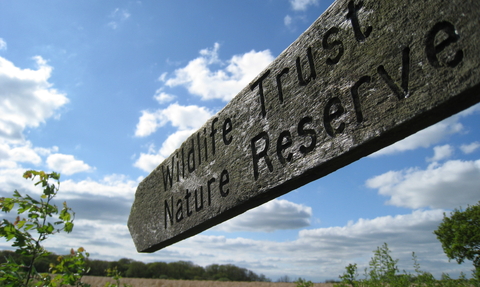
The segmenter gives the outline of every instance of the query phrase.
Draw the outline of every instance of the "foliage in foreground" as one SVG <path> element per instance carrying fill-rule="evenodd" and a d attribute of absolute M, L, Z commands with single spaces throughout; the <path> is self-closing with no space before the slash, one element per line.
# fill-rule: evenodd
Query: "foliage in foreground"
<path fill-rule="evenodd" d="M 64 202 L 61 210 L 55 205 L 51 204 L 52 199 L 58 194 L 60 174 L 54 172 L 50 173 L 30 170 L 24 173 L 23 178 L 28 179 L 39 179 L 34 185 L 42 185 L 43 193 L 38 200 L 33 198 L 29 195 L 22 196 L 16 189 L 12 198 L 0 198 L 0 209 L 7 214 L 16 208 L 18 215 L 13 222 L 4 218 L 0 224 L 0 236 L 7 241 L 13 240 L 12 246 L 16 248 L 16 253 L 22 255 L 22 261 L 17 261 L 13 257 L 5 258 L 5 262 L 0 264 L 0 286 L 62 286 L 66 285 L 75 286 L 87 286 L 80 282 L 83 275 L 88 272 L 86 265 L 86 259 L 90 255 L 81 247 L 76 250 L 72 249 L 68 256 L 58 256 L 56 262 L 49 265 L 49 273 L 38 273 L 34 263 L 52 254 L 41 245 L 48 237 L 61 232 L 71 233 L 73 227 L 74 213 Z M 55 182 L 50 184 L 49 180 Z"/>
<path fill-rule="evenodd" d="M 399 260 L 391 257 L 389 247 L 385 242 L 383 246 L 379 247 L 374 251 L 374 255 L 369 262 L 369 267 L 364 269 L 364 279 L 358 279 L 358 275 L 357 264 L 350 264 L 344 268 L 347 270 L 340 276 L 341 282 L 335 286 L 342 287 L 351 286 L 355 287 L 386 286 L 394 287 L 399 286 L 449 286 L 480 286 L 478 279 L 467 279 L 463 272 L 458 279 L 453 279 L 447 274 L 442 274 L 441 280 L 436 280 L 430 272 L 421 271 L 415 252 L 411 254 L 414 265 L 415 274 L 411 274 L 404 271 L 401 274 L 397 264 Z"/>

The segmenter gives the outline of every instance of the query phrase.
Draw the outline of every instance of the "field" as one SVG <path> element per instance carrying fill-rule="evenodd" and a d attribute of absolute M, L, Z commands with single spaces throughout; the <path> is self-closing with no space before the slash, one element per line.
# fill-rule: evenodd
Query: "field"
<path fill-rule="evenodd" d="M 120 281 L 122 287 L 125 284 L 129 284 L 135 287 L 295 287 L 296 283 L 282 283 L 260 282 L 231 282 L 209 281 L 199 281 L 177 280 L 151 279 L 127 278 L 123 278 Z M 106 282 L 116 283 L 112 279 L 108 277 L 88 276 L 84 276 L 81 281 L 89 284 L 93 287 L 103 287 Z M 327 283 L 316 283 L 313 287 L 333 287 L 333 284 Z"/>

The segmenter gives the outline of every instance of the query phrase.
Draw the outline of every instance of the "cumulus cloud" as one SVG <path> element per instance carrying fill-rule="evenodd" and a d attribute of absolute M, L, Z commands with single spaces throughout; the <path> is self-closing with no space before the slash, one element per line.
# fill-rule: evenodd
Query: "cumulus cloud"
<path fill-rule="evenodd" d="M 307 10 L 308 6 L 313 5 L 318 5 L 319 0 L 290 0 L 290 3 L 293 10 L 298 11 L 303 11 Z"/>
<path fill-rule="evenodd" d="M 47 164 L 50 169 L 65 175 L 70 175 L 81 172 L 91 171 L 92 167 L 80 160 L 78 160 L 72 155 L 60 154 L 59 153 L 55 154 L 49 155 L 46 161 Z"/>
<path fill-rule="evenodd" d="M 23 132 L 26 127 L 37 127 L 48 118 L 54 116 L 57 109 L 69 102 L 65 95 L 52 88 L 52 84 L 48 82 L 53 68 L 39 55 L 33 58 L 38 66 L 38 70 L 24 69 L 16 67 L 12 62 L 0 57 L 0 90 L 0 113 L 2 116 L 0 119 L 0 139 L 11 141 L 19 141 L 23 140 Z"/>
<path fill-rule="evenodd" d="M 43 162 L 42 158 L 47 156 L 54 152 L 58 152 L 58 147 L 55 146 L 51 148 L 34 147 L 30 141 L 26 141 L 19 143 L 0 143 L 0 169 L 5 168 L 12 168 L 14 169 L 21 166 L 21 164 L 25 164 L 30 166 L 32 169 L 32 165 L 36 167 L 41 166 Z"/>
<path fill-rule="evenodd" d="M 114 175 L 108 175 L 99 180 L 86 179 L 81 181 L 67 180 L 62 182 L 62 191 L 70 198 L 81 198 L 88 194 L 108 197 L 133 198 L 137 186 L 139 182 L 138 180 L 132 180 L 125 176 L 113 174 Z"/>
<path fill-rule="evenodd" d="M 89 253 L 91 258 L 103 260 L 118 260 L 119 250 L 122 250 L 123 257 L 134 258 L 139 256 L 131 256 L 136 254 L 132 241 L 128 240 L 129 234 L 126 225 L 122 223 L 115 223 L 109 222 L 107 225 L 104 221 L 98 220 L 86 220 L 79 217 L 75 221 L 75 226 L 72 233 L 68 234 L 61 233 L 49 238 L 45 243 L 45 248 L 57 254 L 68 254 L 70 248 L 77 248 L 82 245 Z M 95 210 L 91 213 L 102 213 L 102 210 Z"/>
<path fill-rule="evenodd" d="M 34 186 L 30 180 L 24 180 L 23 176 L 25 169 L 16 165 L 12 166 L 8 166 L 6 169 L 3 165 L 1 170 L 0 168 L 0 197 L 11 197 L 14 190 L 18 190 L 21 194 L 25 195 L 27 193 L 31 195 L 36 194 L 41 194 L 42 191 L 40 186 Z"/>
<path fill-rule="evenodd" d="M 162 89 L 158 89 L 155 94 L 154 97 L 154 98 L 159 104 L 163 104 L 171 101 L 175 99 L 175 96 L 170 94 L 168 94 L 162 91 Z"/>
<path fill-rule="evenodd" d="M 181 86 L 185 86 L 191 94 L 199 96 L 204 100 L 219 99 L 225 101 L 229 101 L 268 65 L 274 58 L 268 50 L 257 52 L 253 50 L 241 55 L 235 55 L 229 60 L 224 62 L 220 60 L 218 56 L 219 44 L 215 43 L 213 48 L 201 50 L 199 57 L 189 62 L 185 67 L 175 70 L 174 76 L 165 80 L 165 85 L 170 87 Z M 212 70 L 212 65 L 218 65 L 223 68 L 216 70 Z"/>
<path fill-rule="evenodd" d="M 162 144 L 160 149 L 156 150 L 154 146 L 150 146 L 148 153 L 141 153 L 138 159 L 134 164 L 134 166 L 143 170 L 147 172 L 151 172 L 155 168 L 166 158 L 174 152 L 191 134 L 197 130 L 195 129 L 189 129 L 185 130 L 179 130 L 172 134 L 168 136 L 166 140 Z"/>
<path fill-rule="evenodd" d="M 182 142 L 196 130 L 202 126 L 207 120 L 213 116 L 213 113 L 205 108 L 193 105 L 187 106 L 183 106 L 176 103 L 164 109 L 160 109 L 153 112 L 146 111 L 142 111 L 142 115 L 139 120 L 135 134 L 138 137 L 144 137 L 153 133 L 159 128 L 169 123 L 177 129 L 174 133 L 170 134 L 157 151 L 153 146 L 150 146 L 148 153 L 141 153 L 134 166 L 148 172 L 152 171 L 158 165 L 176 149 L 180 146 Z"/>
<path fill-rule="evenodd" d="M 447 144 L 448 145 L 438 146 L 434 147 L 434 156 L 430 158 L 427 158 L 427 161 L 432 162 L 440 161 L 448 158 L 452 156 L 454 152 L 454 148 L 451 146 Z"/>
<path fill-rule="evenodd" d="M 221 224 L 213 229 L 216 230 L 230 232 L 252 231 L 253 232 L 272 232 L 276 230 L 296 229 L 306 227 L 310 225 L 310 219 L 312 215 L 312 208 L 304 205 L 298 204 L 285 200 L 275 199 L 260 206 Z"/>
<path fill-rule="evenodd" d="M 40 164 L 42 160 L 38 153 L 32 146 L 31 142 L 25 142 L 24 144 L 18 145 L 12 145 L 5 143 L 0 145 L 0 165 L 5 165 L 6 162 L 19 163 L 30 163 L 36 165 Z"/>
<path fill-rule="evenodd" d="M 153 152 L 155 153 L 141 153 L 138 159 L 135 161 L 134 166 L 146 172 L 150 172 L 154 170 L 162 161 L 167 157 L 159 153 Z"/>
<path fill-rule="evenodd" d="M 177 128 L 180 130 L 194 129 L 198 128 L 206 122 L 206 121 L 214 114 L 204 107 L 200 107 L 195 105 L 183 106 L 175 103 L 164 109 L 160 109 L 153 112 L 144 110 L 136 127 L 135 136 L 140 137 L 145 137 L 155 132 L 159 128 L 170 122 L 172 126 Z"/>
<path fill-rule="evenodd" d="M 466 154 L 469 154 L 474 152 L 475 151 L 479 148 L 480 148 L 480 142 L 471 142 L 473 143 L 467 144 L 460 146 L 461 151 Z"/>
<path fill-rule="evenodd" d="M 414 243 L 422 240 L 428 240 L 423 233 L 408 238 L 405 235 L 398 239 L 399 234 L 404 233 L 414 233 L 422 229 L 432 230 L 436 228 L 438 223 L 443 219 L 443 210 L 434 210 L 428 211 L 416 210 L 410 214 L 402 215 L 377 217 L 373 219 L 366 219 L 360 218 L 355 222 L 351 221 L 346 226 L 323 228 L 311 230 L 302 230 L 299 234 L 301 240 L 316 245 L 322 245 L 322 242 L 328 242 L 335 238 L 337 243 L 342 244 L 348 244 L 354 246 L 358 246 L 362 244 L 372 242 L 377 238 L 381 237 L 384 242 L 390 242 L 391 244 L 410 243 Z M 353 238 L 356 242 L 352 242 Z"/>
<path fill-rule="evenodd" d="M 150 112 L 145 110 L 140 112 L 143 114 L 140 116 L 139 121 L 137 124 L 135 134 L 136 137 L 144 137 L 149 135 L 155 132 L 159 127 L 163 126 L 166 122 L 163 118 L 162 115 L 161 110 L 156 111 L 154 112 Z"/>
<path fill-rule="evenodd" d="M 425 170 L 415 168 L 398 171 L 390 171 L 381 175 L 377 176 L 366 181 L 366 186 L 370 188 L 377 189 L 379 194 L 390 197 L 386 204 L 416 209 L 426 207 L 451 209 L 470 204 L 474 204 L 480 200 L 480 160 L 474 161 L 469 161 L 451 160 L 443 164 L 433 163 Z"/>

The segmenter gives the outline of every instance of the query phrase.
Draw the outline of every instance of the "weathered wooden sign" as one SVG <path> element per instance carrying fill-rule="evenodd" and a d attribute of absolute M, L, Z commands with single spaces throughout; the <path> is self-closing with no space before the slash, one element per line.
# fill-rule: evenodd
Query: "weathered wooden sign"
<path fill-rule="evenodd" d="M 476 0 L 338 0 L 307 30 L 222 110 L 191 136 L 178 149 L 139 184 L 129 218 L 128 225 L 137 250 L 141 252 L 152 252 L 196 234 L 336 170 L 462 110 L 480 101 L 480 1 Z"/>

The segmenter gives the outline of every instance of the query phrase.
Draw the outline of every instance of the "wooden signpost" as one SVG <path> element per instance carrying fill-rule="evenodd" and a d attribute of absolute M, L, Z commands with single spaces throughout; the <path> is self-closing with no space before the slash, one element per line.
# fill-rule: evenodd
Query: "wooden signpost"
<path fill-rule="evenodd" d="M 480 102 L 480 1 L 476 0 L 362 0 L 337 0 L 293 43 L 225 107 L 185 141 L 180 147 L 139 184 L 128 222 L 130 232 L 138 252 L 153 252 L 198 233 L 336 170 L 473 105 Z"/>

